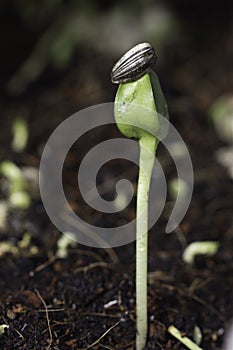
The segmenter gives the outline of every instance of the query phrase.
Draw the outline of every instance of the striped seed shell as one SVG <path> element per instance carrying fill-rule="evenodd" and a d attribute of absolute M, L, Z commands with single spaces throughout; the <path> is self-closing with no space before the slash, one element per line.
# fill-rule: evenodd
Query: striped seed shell
<path fill-rule="evenodd" d="M 148 43 L 140 43 L 125 53 L 114 66 L 111 73 L 111 78 L 112 82 L 116 84 L 123 83 L 131 82 L 137 80 L 147 73 L 149 73 L 155 65 L 157 58 L 154 50 L 152 46 Z"/>

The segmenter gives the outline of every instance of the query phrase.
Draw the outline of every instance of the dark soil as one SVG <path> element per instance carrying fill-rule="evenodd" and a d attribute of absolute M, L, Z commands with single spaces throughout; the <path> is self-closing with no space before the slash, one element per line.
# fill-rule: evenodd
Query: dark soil
<path fill-rule="evenodd" d="M 233 56 L 231 47 L 230 36 L 224 33 L 224 38 L 202 49 L 190 42 L 188 38 L 167 48 L 167 55 L 173 54 L 172 58 L 163 65 L 159 74 L 168 102 L 172 122 L 179 131 L 189 148 L 195 172 L 195 186 L 191 204 L 187 214 L 176 232 L 167 235 L 163 232 L 167 221 L 167 206 L 158 222 L 150 231 L 149 252 L 148 303 L 149 330 L 147 350 L 180 350 L 186 348 L 166 332 L 168 327 L 173 324 L 191 339 L 195 325 L 200 327 L 203 337 L 201 348 L 208 350 L 222 350 L 225 332 L 233 314 L 233 254 L 233 186 L 226 170 L 215 161 L 214 153 L 222 145 L 207 117 L 208 107 L 217 96 L 232 89 L 233 73 L 231 65 Z M 54 259 L 60 234 L 47 217 L 39 197 L 27 211 L 12 210 L 8 216 L 6 229 L 0 232 L 0 240 L 11 242 L 16 248 L 16 252 L 8 252 L 0 256 L 0 323 L 9 325 L 0 339 L 0 348 L 4 350 L 23 349 L 120 349 L 134 349 L 135 333 L 135 243 L 112 250 L 91 248 L 79 245 L 69 248 L 69 255 L 64 259 Z M 50 134 L 59 123 L 74 112 L 88 106 L 98 103 L 113 101 L 115 89 L 110 83 L 109 72 L 114 61 L 110 59 L 103 63 L 103 57 L 97 57 L 94 61 L 85 54 L 79 55 L 66 74 L 57 76 L 52 67 L 20 97 L 14 98 L 7 96 L 1 103 L 1 145 L 0 158 L 12 160 L 20 166 L 25 165 L 39 166 L 41 151 Z M 65 164 L 64 185 L 71 203 L 87 220 L 101 224 L 107 217 L 84 206 L 77 191 L 73 191 L 77 165 L 92 144 L 109 138 L 121 137 L 116 128 L 109 130 L 97 130 L 94 137 L 90 136 L 90 145 L 87 137 L 72 148 Z M 14 153 L 10 148 L 11 136 L 10 128 L 13 118 L 20 115 L 26 116 L 29 123 L 30 137 L 26 151 L 21 154 Z M 185 245 L 198 240 L 212 240 L 220 242 L 220 248 L 214 256 L 197 256 L 191 268 L 182 261 L 182 253 Z M 169 180 L 175 176 L 175 169 L 162 146 L 157 153 Z M 116 174 L 114 168 L 118 168 L 117 177 L 129 170 L 129 164 L 115 161 L 107 166 L 102 177 Z M 19 246 L 25 233 L 30 233 L 31 243 L 26 249 Z M 132 167 L 129 177 L 136 184 L 138 168 Z M 130 220 L 134 214 L 134 202 L 125 214 Z M 108 220 L 117 222 L 118 218 L 112 217 Z M 107 303 L 113 301 L 112 306 Z"/>

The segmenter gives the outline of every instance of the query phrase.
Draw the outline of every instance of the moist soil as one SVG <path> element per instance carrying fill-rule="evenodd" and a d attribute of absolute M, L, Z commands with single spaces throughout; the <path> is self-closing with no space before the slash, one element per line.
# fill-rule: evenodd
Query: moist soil
<path fill-rule="evenodd" d="M 169 106 L 171 121 L 180 133 L 189 149 L 193 164 L 195 179 L 194 193 L 187 214 L 177 229 L 169 234 L 164 234 L 172 199 L 168 194 L 167 203 L 160 218 L 149 234 L 148 319 L 148 334 L 147 349 L 179 350 L 187 348 L 167 332 L 168 327 L 173 324 L 185 335 L 193 339 L 194 328 L 198 326 L 202 334 L 201 348 L 211 350 L 223 349 L 224 336 L 233 314 L 233 258 L 232 254 L 233 238 L 233 186 L 227 170 L 216 162 L 215 153 L 224 144 L 217 136 L 213 126 L 208 119 L 208 108 L 217 96 L 232 90 L 232 55 L 230 37 L 199 49 L 188 41 L 175 43 L 166 48 L 165 57 L 173 53 L 172 58 L 158 68 L 160 77 Z M 0 338 L 0 348 L 4 350 L 23 349 L 95 349 L 134 349 L 136 332 L 135 319 L 135 242 L 113 249 L 98 249 L 77 244 L 69 247 L 67 256 L 56 259 L 57 243 L 61 234 L 48 218 L 40 198 L 35 196 L 28 210 L 10 210 L 5 227 L 0 232 L 1 242 L 9 242 L 14 249 L 0 254 L 0 323 L 9 326 Z M 74 112 L 91 105 L 114 100 L 115 87 L 111 85 L 109 74 L 115 59 L 103 61 L 103 57 L 88 52 L 77 55 L 68 71 L 58 75 L 50 66 L 39 80 L 32 84 L 23 95 L 16 97 L 6 95 L 1 104 L 1 160 L 8 159 L 20 166 L 32 166 L 38 168 L 42 150 L 49 136 L 56 126 Z M 122 137 L 115 126 L 93 130 L 83 137 L 73 145 L 65 161 L 63 175 L 65 193 L 73 210 L 89 223 L 107 227 L 131 220 L 135 217 L 135 197 L 126 210 L 117 215 L 108 215 L 96 212 L 85 204 L 77 188 L 77 168 L 85 154 L 96 144 L 110 138 Z M 109 191 L 106 184 L 111 177 L 116 181 L 123 176 L 129 178 L 136 188 L 138 168 L 129 162 L 116 159 L 103 167 L 98 175 L 99 190 L 105 199 L 111 200 L 114 196 L 114 185 Z M 30 136 L 26 150 L 19 154 L 11 150 L 11 123 L 15 116 L 23 116 L 28 120 Z M 214 256 L 196 256 L 192 265 L 187 267 L 182 258 L 183 250 L 189 243 L 202 240 L 219 241 L 219 249 Z M 162 145 L 158 148 L 158 157 L 163 167 L 168 181 L 177 175 L 172 161 Z M 1 196 L 7 200 L 4 184 L 5 179 L 1 178 Z M 25 233 L 30 236 L 30 242 L 24 246 Z"/>

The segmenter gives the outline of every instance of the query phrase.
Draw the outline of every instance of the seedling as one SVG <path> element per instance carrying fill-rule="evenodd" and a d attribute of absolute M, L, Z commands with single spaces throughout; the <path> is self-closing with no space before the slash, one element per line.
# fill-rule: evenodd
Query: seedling
<path fill-rule="evenodd" d="M 1 324 L 0 327 L 0 336 L 4 334 L 5 329 L 8 329 L 9 327 L 9 326 L 5 324 Z"/>
<path fill-rule="evenodd" d="M 24 151 L 27 145 L 29 134 L 28 125 L 25 119 L 19 117 L 15 119 L 12 124 L 12 131 L 13 137 L 12 141 L 11 146 L 13 150 L 14 151 L 19 153 Z"/>
<path fill-rule="evenodd" d="M 201 348 L 195 343 L 190 339 L 182 334 L 179 329 L 178 330 L 175 326 L 171 325 L 168 329 L 168 332 L 172 335 L 187 347 L 188 349 L 193 350 L 204 350 Z"/>
<path fill-rule="evenodd" d="M 31 200 L 30 196 L 26 190 L 27 186 L 27 182 L 24 178 L 22 171 L 17 165 L 10 161 L 6 160 L 0 163 L 0 174 L 4 176 L 8 181 L 9 183 L 8 198 L 10 206 L 14 208 L 24 209 L 28 208 L 31 202 Z"/>
<path fill-rule="evenodd" d="M 161 127 L 158 113 L 164 117 L 168 118 L 167 106 L 156 74 L 152 70 L 156 62 L 156 56 L 153 48 L 147 43 L 142 43 L 129 50 L 115 65 L 112 70 L 112 82 L 120 84 L 116 95 L 114 112 L 116 124 L 121 132 L 124 136 L 138 140 L 140 152 L 139 167 L 139 173 L 137 193 L 136 224 L 136 313 L 137 321 L 136 350 L 142 350 L 146 347 L 147 329 L 147 272 L 148 230 L 148 211 L 149 193 L 151 176 L 154 164 L 155 154 L 159 141 L 155 135 Z"/>

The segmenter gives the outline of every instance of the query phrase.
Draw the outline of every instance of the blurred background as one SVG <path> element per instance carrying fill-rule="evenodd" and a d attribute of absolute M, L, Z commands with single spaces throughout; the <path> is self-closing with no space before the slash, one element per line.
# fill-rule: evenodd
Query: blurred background
<path fill-rule="evenodd" d="M 32 102 L 32 98 L 38 100 L 45 94 L 49 108 L 60 103 L 62 98 L 72 111 L 91 104 L 113 99 L 114 90 L 109 79 L 110 68 L 122 54 L 137 43 L 148 40 L 154 46 L 158 56 L 158 72 L 168 93 L 178 109 L 184 109 L 190 102 L 195 109 L 208 108 L 216 97 L 232 90 L 232 2 L 226 0 L 210 3 L 199 1 L 187 2 L 182 0 L 174 1 L 114 1 L 110 3 L 106 1 L 94 2 L 90 0 L 85 1 L 59 0 L 41 1 L 31 0 L 11 1 L 2 0 L 0 4 L 1 48 L 0 84 L 2 98 L 18 101 L 26 98 Z M 31 111 L 27 111 L 29 119 Z"/>
<path fill-rule="evenodd" d="M 227 0 L 219 2 L 186 1 L 178 0 L 154 1 L 150 0 L 142 1 L 92 1 L 52 0 L 48 1 L 24 0 L 2 0 L 0 4 L 0 27 L 1 57 L 0 74 L 1 110 L 10 105 L 14 112 L 7 108 L 1 115 L 6 138 L 9 120 L 19 115 L 31 123 L 29 148 L 35 139 L 34 131 L 37 135 L 41 127 L 48 128 L 45 124 L 52 123 L 51 127 L 71 113 L 89 105 L 113 100 L 115 88 L 111 83 L 109 77 L 112 66 L 122 54 L 137 43 L 147 41 L 154 46 L 158 56 L 157 70 L 163 85 L 170 107 L 171 115 L 187 113 L 186 120 L 194 113 L 207 115 L 209 108 L 216 98 L 232 92 L 232 2 Z"/>
<path fill-rule="evenodd" d="M 111 69 L 122 54 L 139 42 L 151 42 L 158 56 L 157 71 L 169 108 L 171 121 L 187 143 L 194 166 L 195 186 L 191 206 L 177 233 L 179 239 L 162 234 L 168 218 L 166 208 L 155 230 L 150 251 L 150 270 L 159 267 L 172 274 L 177 273 L 176 281 L 184 283 L 184 276 L 174 262 L 175 256 L 181 260 L 181 249 L 191 241 L 200 240 L 212 240 L 220 242 L 222 249 L 215 260 L 201 262 L 207 272 L 217 277 L 212 292 L 221 287 L 213 298 L 217 309 L 223 312 L 226 323 L 232 316 L 231 303 L 228 296 L 233 287 L 220 278 L 230 276 L 229 267 L 232 261 L 233 225 L 233 191 L 232 187 L 233 169 L 233 2 L 229 0 L 215 1 L 187 0 L 133 0 L 94 1 L 88 0 L 0 0 L 0 208 L 0 256 L 3 260 L 0 284 L 2 290 L 21 289 L 21 273 L 26 271 L 24 283 L 34 289 L 34 280 L 28 281 L 28 273 L 55 254 L 59 234 L 44 212 L 38 189 L 38 170 L 43 147 L 56 126 L 73 113 L 95 104 L 113 101 L 117 87 L 112 85 L 110 78 Z M 117 128 L 100 130 L 88 135 L 72 148 L 66 160 L 64 175 L 65 190 L 73 209 L 92 223 L 110 225 L 115 218 L 106 219 L 101 213 L 95 213 L 84 204 L 75 186 L 77 166 L 90 147 L 108 137 L 121 137 Z M 176 177 L 174 165 L 161 146 L 158 155 L 170 184 L 167 207 L 173 203 L 176 193 L 173 181 Z M 99 175 L 99 183 L 104 195 L 111 199 L 115 192 L 107 194 L 108 190 L 103 187 L 112 176 L 116 178 L 126 171 L 120 160 Z M 219 349 L 216 344 L 222 345 L 222 333 L 212 339 L 212 330 L 223 327 L 225 321 L 211 319 L 205 341 L 208 349 Z M 116 263 L 116 252 L 122 262 L 134 262 L 134 244 L 107 254 Z M 131 219 L 135 216 L 134 201 L 120 219 Z M 127 176 L 131 179 L 136 187 L 137 167 L 132 167 Z M 77 264 L 77 255 L 71 255 L 71 266 Z M 209 284 L 204 295 L 209 300 Z M 206 310 L 202 322 L 206 324 Z M 152 250 L 156 243 L 156 253 Z M 12 287 L 12 274 L 15 279 Z M 86 262 L 84 257 L 80 264 Z"/>
<path fill-rule="evenodd" d="M 43 0 L 39 2 L 35 0 L 1 0 L 0 5 L 0 41 L 1 45 L 0 84 L 0 146 L 0 160 L 10 160 L 17 166 L 35 166 L 34 173 L 27 176 L 35 176 L 39 163 L 42 150 L 50 134 L 61 121 L 80 109 L 99 103 L 113 101 L 116 90 L 110 80 L 111 68 L 123 53 L 139 42 L 148 41 L 154 46 L 158 57 L 157 70 L 169 107 L 171 122 L 177 127 L 190 149 L 195 168 L 200 166 L 208 168 L 207 161 L 212 160 L 210 167 L 220 163 L 231 178 L 233 173 L 232 156 L 233 124 L 232 118 L 233 102 L 232 92 L 233 78 L 233 47 L 232 2 L 225 0 L 219 2 L 187 1 L 155 1 L 149 0 L 125 1 L 115 0 L 110 3 L 106 1 Z M 209 174 L 215 174 L 215 167 L 212 172 L 197 171 L 196 181 L 206 179 L 207 183 Z M 86 140 L 78 147 L 79 153 L 88 146 Z M 74 160 L 67 166 L 71 169 L 74 164 Z M 202 146 L 201 155 L 197 150 Z M 7 194 L 3 191 L 3 197 Z"/>

